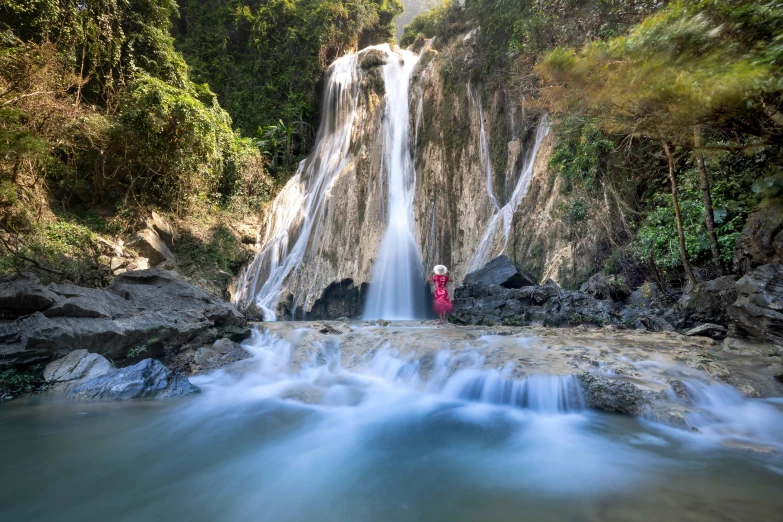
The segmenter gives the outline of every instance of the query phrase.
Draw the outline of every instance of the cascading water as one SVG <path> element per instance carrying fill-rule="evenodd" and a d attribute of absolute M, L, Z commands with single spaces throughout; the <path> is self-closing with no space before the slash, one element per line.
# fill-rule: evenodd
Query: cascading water
<path fill-rule="evenodd" d="M 510 237 L 513 215 L 528 192 L 537 154 L 542 142 L 549 132 L 550 126 L 548 118 L 544 115 L 540 120 L 536 129 L 534 143 L 532 148 L 525 158 L 521 172 L 511 196 L 506 203 L 495 211 L 489 221 L 475 254 L 470 262 L 467 273 L 483 267 L 494 255 L 499 255 L 506 247 Z M 488 189 L 491 199 L 498 206 L 491 186 L 488 183 Z M 498 228 L 502 222 L 502 228 Z M 499 237 L 501 231 L 503 237 Z M 498 243 L 502 246 L 497 248 Z"/>
<path fill-rule="evenodd" d="M 420 252 L 413 235 L 413 200 L 415 184 L 415 175 L 410 140 L 409 86 L 414 67 L 419 57 L 410 51 L 400 51 L 401 60 L 392 55 L 383 69 L 386 90 L 383 128 L 385 145 L 384 157 L 387 174 L 387 227 L 378 252 L 364 313 L 364 319 L 379 319 L 402 320 L 423 317 L 425 313 L 425 286 Z"/>
<path fill-rule="evenodd" d="M 262 247 L 250 265 L 244 270 L 239 279 L 235 301 L 242 304 L 254 302 L 263 310 L 265 320 L 275 320 L 277 307 L 286 279 L 300 267 L 308 251 L 318 252 L 318 230 L 324 215 L 333 181 L 349 161 L 348 153 L 359 91 L 360 72 L 357 66 L 357 54 L 351 54 L 337 60 L 329 67 L 324 96 L 324 113 L 313 152 L 307 159 L 301 162 L 295 175 L 286 185 L 274 201 L 266 220 L 266 233 L 261 243 Z"/>

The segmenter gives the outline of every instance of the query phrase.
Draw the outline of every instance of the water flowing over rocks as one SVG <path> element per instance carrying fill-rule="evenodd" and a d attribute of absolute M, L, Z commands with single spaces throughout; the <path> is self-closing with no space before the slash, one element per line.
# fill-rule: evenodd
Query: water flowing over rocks
<path fill-rule="evenodd" d="M 779 356 L 772 357 L 757 345 L 728 343 L 720 345 L 710 338 L 684 336 L 674 332 L 651 333 L 592 327 L 560 328 L 497 326 L 438 327 L 426 322 L 392 322 L 385 326 L 339 322 L 269 323 L 264 343 L 284 343 L 286 370 L 295 374 L 317 361 L 329 368 L 343 368 L 355 371 L 370 368 L 392 382 L 408 383 L 458 398 L 530 408 L 532 404 L 546 403 L 548 411 L 567 411 L 586 407 L 641 417 L 688 429 L 707 429 L 707 419 L 728 419 L 732 413 L 722 411 L 715 394 L 727 397 L 725 405 L 741 402 L 743 397 L 779 397 L 783 395 L 783 384 L 774 379 L 782 361 Z M 324 393 L 314 391 L 312 383 L 302 383 L 286 390 L 286 398 L 319 402 Z"/>
<path fill-rule="evenodd" d="M 117 361 L 128 358 L 135 352 L 154 357 L 168 357 L 191 347 L 198 347 L 226 337 L 238 342 L 250 335 L 246 319 L 234 306 L 220 301 L 202 290 L 178 278 L 176 273 L 159 269 L 124 272 L 105 290 L 84 288 L 69 284 L 51 284 L 45 287 L 32 273 L 6 277 L 0 283 L 0 311 L 6 320 L 0 324 L 0 366 L 26 366 L 45 363 L 76 350 L 86 350 Z"/>

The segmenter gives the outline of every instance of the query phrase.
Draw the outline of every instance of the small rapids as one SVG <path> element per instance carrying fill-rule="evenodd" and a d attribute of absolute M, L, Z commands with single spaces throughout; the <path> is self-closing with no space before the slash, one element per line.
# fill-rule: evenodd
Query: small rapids
<path fill-rule="evenodd" d="M 699 434 L 587 409 L 577 378 L 540 373 L 518 374 L 509 363 L 497 369 L 488 366 L 493 347 L 460 351 L 436 348 L 429 357 L 399 350 L 392 343 L 360 353 L 343 353 L 338 337 L 325 337 L 309 353 L 296 341 L 306 332 L 302 327 L 283 338 L 258 330 L 245 345 L 252 357 L 220 370 L 191 379 L 203 389 L 198 396 L 177 400 L 112 403 L 53 402 L 38 398 L 0 408 L 0 520 L 139 522 L 153 520 L 298 522 L 517 521 L 779 520 L 783 507 L 783 463 L 780 452 L 758 453 L 719 446 L 707 432 L 732 418 L 739 424 L 753 423 L 760 430 L 776 404 L 733 397 L 720 398 L 724 390 L 694 389 L 691 399 L 706 407 Z M 723 412 L 723 421 L 714 419 L 728 404 L 739 410 Z"/>

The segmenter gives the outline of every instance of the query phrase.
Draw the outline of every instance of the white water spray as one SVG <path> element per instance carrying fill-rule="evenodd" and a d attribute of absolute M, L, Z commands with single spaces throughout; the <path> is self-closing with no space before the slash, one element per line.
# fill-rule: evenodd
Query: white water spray
<path fill-rule="evenodd" d="M 308 251 L 318 251 L 320 235 L 318 231 L 326 209 L 333 182 L 349 161 L 348 153 L 359 91 L 360 73 L 357 63 L 357 54 L 351 54 L 337 60 L 329 67 L 324 96 L 324 114 L 313 151 L 307 159 L 301 162 L 295 175 L 285 186 L 275 199 L 266 220 L 266 231 L 260 252 L 240 276 L 235 301 L 242 304 L 254 302 L 263 310 L 265 320 L 276 320 L 276 309 L 287 278 L 300 267 Z"/>
<path fill-rule="evenodd" d="M 400 51 L 400 55 L 392 54 L 383 69 L 386 88 L 384 121 L 383 125 L 385 153 L 384 158 L 387 171 L 387 227 L 377 255 L 364 314 L 364 319 L 379 319 L 402 320 L 422 317 L 424 313 L 424 282 L 421 256 L 413 235 L 413 202 L 415 183 L 415 172 L 410 144 L 409 89 L 412 72 L 419 56 L 409 51 Z"/>
<path fill-rule="evenodd" d="M 482 267 L 493 257 L 500 254 L 505 250 L 510 237 L 513 215 L 528 192 L 538 151 L 544 139 L 549 134 L 550 126 L 547 116 L 543 116 L 539 122 L 536 129 L 534 144 L 530 153 L 526 156 L 521 173 L 511 196 L 504 206 L 498 209 L 490 219 L 487 228 L 469 265 L 467 272 L 472 272 Z M 487 186 L 491 196 L 495 200 L 491 187 Z M 496 248 L 497 243 L 501 244 L 500 248 Z M 498 227 L 502 220 L 502 228 Z M 502 236 L 498 233 L 502 231 Z"/>

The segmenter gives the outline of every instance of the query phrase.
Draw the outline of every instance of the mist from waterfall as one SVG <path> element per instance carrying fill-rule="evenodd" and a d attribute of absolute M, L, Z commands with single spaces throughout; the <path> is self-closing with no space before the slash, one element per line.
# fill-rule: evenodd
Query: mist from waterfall
<path fill-rule="evenodd" d="M 403 50 L 399 52 L 400 59 L 393 53 L 383 68 L 386 90 L 383 128 L 384 138 L 384 160 L 387 176 L 387 227 L 376 258 L 364 314 L 364 319 L 377 319 L 402 320 L 424 317 L 426 313 L 425 302 L 425 281 L 423 276 L 421 255 L 413 234 L 413 201 L 415 185 L 415 171 L 410 143 L 409 89 L 413 70 L 419 57 L 410 51 Z"/>

